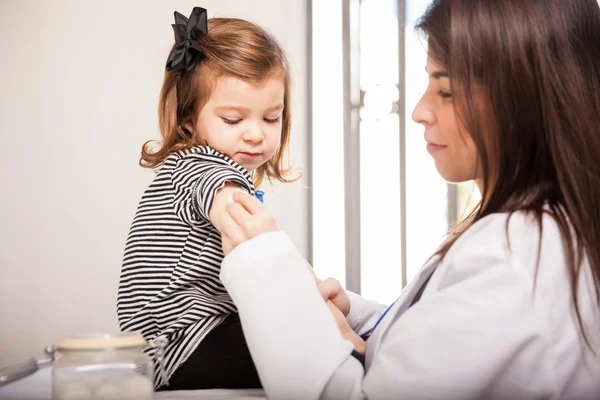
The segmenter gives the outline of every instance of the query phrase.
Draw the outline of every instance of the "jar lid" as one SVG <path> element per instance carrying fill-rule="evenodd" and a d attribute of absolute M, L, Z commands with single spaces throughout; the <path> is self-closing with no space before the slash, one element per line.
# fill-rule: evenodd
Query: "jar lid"
<path fill-rule="evenodd" d="M 87 350 L 110 349 L 117 349 L 141 347 L 146 347 L 148 344 L 141 334 L 133 332 L 127 332 L 115 335 L 105 334 L 98 334 L 75 336 L 65 338 L 58 346 L 57 351 L 71 350 Z"/>

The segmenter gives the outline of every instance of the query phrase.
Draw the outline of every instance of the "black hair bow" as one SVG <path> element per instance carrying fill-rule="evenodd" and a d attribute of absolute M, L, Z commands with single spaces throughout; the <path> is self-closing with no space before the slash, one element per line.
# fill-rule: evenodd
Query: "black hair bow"
<path fill-rule="evenodd" d="M 207 14 L 206 9 L 199 7 L 194 7 L 189 19 L 177 12 L 174 13 L 175 19 L 175 24 L 172 23 L 176 44 L 169 55 L 166 66 L 166 71 L 181 69 L 189 71 L 205 56 L 196 39 L 197 37 L 206 35 L 208 31 L 207 22 Z"/>

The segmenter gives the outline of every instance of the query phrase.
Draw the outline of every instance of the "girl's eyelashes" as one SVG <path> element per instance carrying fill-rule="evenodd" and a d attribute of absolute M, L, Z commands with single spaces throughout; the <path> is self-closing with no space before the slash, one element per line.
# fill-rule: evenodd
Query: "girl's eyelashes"
<path fill-rule="evenodd" d="M 242 120 L 241 118 L 237 119 L 233 119 L 222 117 L 222 120 L 227 124 L 231 125 L 235 125 L 241 122 Z M 264 118 L 264 121 L 270 124 L 274 124 L 280 122 L 281 118 L 282 117 L 279 117 L 275 118 Z"/>
<path fill-rule="evenodd" d="M 231 125 L 235 125 L 242 121 L 240 120 L 242 119 L 230 119 L 223 117 L 222 116 L 222 120 L 227 124 Z"/>

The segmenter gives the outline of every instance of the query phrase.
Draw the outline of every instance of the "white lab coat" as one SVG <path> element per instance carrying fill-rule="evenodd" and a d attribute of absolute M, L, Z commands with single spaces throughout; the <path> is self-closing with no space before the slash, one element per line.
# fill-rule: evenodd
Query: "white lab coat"
<path fill-rule="evenodd" d="M 406 288 L 367 342 L 365 369 L 351 354 L 352 345 L 341 338 L 337 327 L 319 293 L 303 259 L 284 232 L 263 234 L 238 246 L 222 263 L 221 279 L 238 307 L 248 345 L 268 397 L 274 399 L 526 399 L 600 399 L 600 358 L 591 351 L 582 338 L 573 305 L 565 253 L 558 227 L 551 217 L 545 217 L 537 277 L 535 273 L 540 235 L 535 220 L 524 213 L 515 213 L 510 220 L 507 242 L 507 214 L 495 214 L 480 220 L 458 239 L 442 261 L 435 257 L 426 263 L 419 274 Z M 588 261 L 583 264 L 579 291 L 580 309 L 590 343 L 600 355 L 600 313 Z M 386 307 L 351 294 L 351 310 L 347 320 L 357 333 L 361 334 L 371 329 Z M 419 302 L 409 309 L 408 305 L 432 269 L 436 269 Z"/>

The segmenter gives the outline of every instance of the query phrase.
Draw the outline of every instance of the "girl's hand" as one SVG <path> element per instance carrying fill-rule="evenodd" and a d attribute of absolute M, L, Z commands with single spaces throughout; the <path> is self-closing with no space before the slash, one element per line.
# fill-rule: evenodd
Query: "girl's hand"
<path fill-rule="evenodd" d="M 351 305 L 349 296 L 345 290 L 341 285 L 339 281 L 333 278 L 328 278 L 322 281 L 318 281 L 317 286 L 319 290 L 325 301 L 330 301 L 337 307 L 344 317 L 348 317 L 347 316 L 350 310 Z"/>
<path fill-rule="evenodd" d="M 253 196 L 245 193 L 235 192 L 232 197 L 233 202 L 229 203 L 226 208 L 226 212 L 222 214 L 220 222 L 220 231 L 222 235 L 223 249 L 225 256 L 238 245 L 263 233 L 277 231 L 278 229 L 275 219 L 271 216 L 261 202 Z"/>

